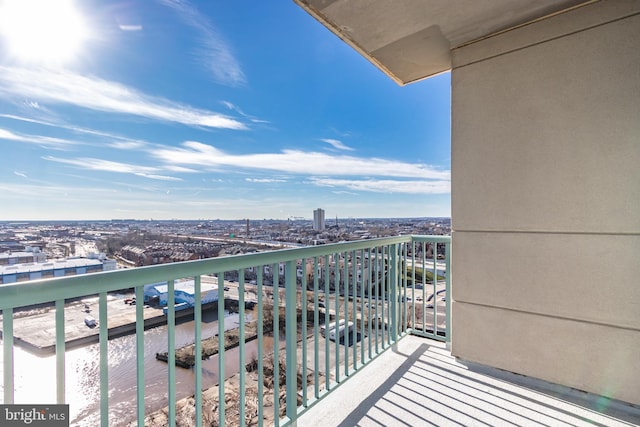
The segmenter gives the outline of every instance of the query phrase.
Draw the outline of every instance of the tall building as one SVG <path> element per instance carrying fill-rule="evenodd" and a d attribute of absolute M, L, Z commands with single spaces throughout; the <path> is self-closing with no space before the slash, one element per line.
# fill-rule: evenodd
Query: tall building
<path fill-rule="evenodd" d="M 319 208 L 315 210 L 314 209 L 313 222 L 313 229 L 317 231 L 323 231 L 325 228 L 325 212 L 323 209 Z"/>

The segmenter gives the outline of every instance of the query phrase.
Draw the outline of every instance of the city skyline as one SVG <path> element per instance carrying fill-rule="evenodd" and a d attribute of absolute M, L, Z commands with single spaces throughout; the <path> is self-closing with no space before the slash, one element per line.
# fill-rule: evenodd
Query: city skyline
<path fill-rule="evenodd" d="M 94 1 L 61 3 L 69 6 L 47 9 L 43 3 L 26 11 L 14 10 L 10 0 L 3 4 L 0 38 L 0 139 L 5 155 L 0 156 L 0 220 L 98 220 L 115 218 L 152 219 L 215 219 L 308 217 L 313 207 L 322 206 L 330 217 L 450 217 L 450 90 L 448 73 L 407 87 L 399 87 L 290 1 L 270 5 L 241 2 L 230 4 L 161 0 L 116 6 Z M 50 19 L 37 21 L 37 11 Z M 41 27 L 28 28 L 30 18 Z"/>

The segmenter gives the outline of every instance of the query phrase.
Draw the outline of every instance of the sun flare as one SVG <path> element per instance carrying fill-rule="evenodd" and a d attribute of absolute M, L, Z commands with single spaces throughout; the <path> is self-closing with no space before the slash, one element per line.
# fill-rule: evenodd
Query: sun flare
<path fill-rule="evenodd" d="M 34 62 L 45 64 L 59 64 L 71 61 L 77 56 L 83 43 L 87 37 L 88 30 L 82 15 L 75 6 L 72 0 L 0 0 L 0 35 L 4 40 L 8 52 L 13 56 L 23 61 Z"/>

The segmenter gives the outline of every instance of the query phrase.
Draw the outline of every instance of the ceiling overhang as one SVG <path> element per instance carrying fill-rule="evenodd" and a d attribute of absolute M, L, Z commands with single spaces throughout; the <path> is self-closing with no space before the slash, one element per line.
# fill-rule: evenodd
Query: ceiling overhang
<path fill-rule="evenodd" d="M 585 0 L 293 0 L 301 7 L 400 85 L 414 82 L 450 70 L 451 66 L 451 50 L 485 37 L 561 11 L 585 2 Z"/>

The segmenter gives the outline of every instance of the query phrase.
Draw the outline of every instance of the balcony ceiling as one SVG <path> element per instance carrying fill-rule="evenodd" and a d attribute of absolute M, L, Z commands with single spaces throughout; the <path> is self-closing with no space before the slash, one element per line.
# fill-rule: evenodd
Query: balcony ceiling
<path fill-rule="evenodd" d="M 404 85 L 451 69 L 450 50 L 484 37 L 585 2 L 585 0 L 293 0 L 299 5 L 399 84 Z"/>

